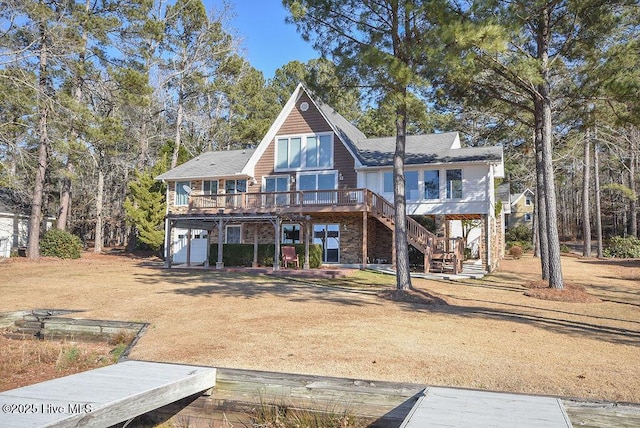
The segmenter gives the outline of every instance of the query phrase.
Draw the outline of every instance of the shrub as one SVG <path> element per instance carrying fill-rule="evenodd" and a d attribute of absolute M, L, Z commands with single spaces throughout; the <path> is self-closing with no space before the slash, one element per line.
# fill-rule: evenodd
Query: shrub
<path fill-rule="evenodd" d="M 560 247 L 560 252 L 566 254 L 570 253 L 571 252 L 571 248 L 567 245 L 566 244 L 562 244 Z"/>
<path fill-rule="evenodd" d="M 225 244 L 223 248 L 223 262 L 225 266 L 230 266 L 251 267 L 253 260 L 254 244 Z M 275 249 L 275 244 L 258 244 L 258 264 L 261 266 L 272 266 Z M 309 244 L 309 259 L 310 268 L 317 268 L 321 266 L 322 262 L 322 246 L 315 244 Z M 217 262 L 218 250 L 217 244 L 211 244 L 209 262 L 212 266 Z M 294 244 L 295 248 L 302 266 L 304 262 L 304 244 Z"/>
<path fill-rule="evenodd" d="M 517 245 L 514 245 L 510 247 L 508 252 L 510 256 L 511 256 L 515 259 L 520 259 L 522 256 L 524 252 L 523 248 Z"/>
<path fill-rule="evenodd" d="M 513 228 L 508 229 L 505 233 L 505 240 L 507 244 L 507 248 L 514 246 L 520 246 L 523 250 L 527 251 L 532 249 L 532 243 L 533 233 L 531 228 L 525 225 L 520 225 Z"/>
<path fill-rule="evenodd" d="M 610 239 L 609 246 L 604 252 L 604 257 L 633 258 L 640 258 L 640 239 L 631 236 L 627 237 L 621 237 L 617 236 Z"/>
<path fill-rule="evenodd" d="M 66 231 L 55 229 L 49 229 L 43 236 L 40 242 L 40 251 L 42 256 L 56 257 L 66 259 L 76 259 L 80 257 L 83 246 L 80 238 Z"/>

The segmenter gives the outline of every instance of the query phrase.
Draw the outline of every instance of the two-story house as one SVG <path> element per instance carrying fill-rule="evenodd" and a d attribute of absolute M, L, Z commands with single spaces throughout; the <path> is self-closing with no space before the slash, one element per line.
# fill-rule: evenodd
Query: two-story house
<path fill-rule="evenodd" d="M 515 194 L 511 194 L 510 199 L 510 212 L 507 218 L 506 227 L 510 229 L 522 225 L 523 225 L 531 229 L 533 224 L 534 208 L 535 195 L 531 189 L 527 188 L 521 193 Z"/>
<path fill-rule="evenodd" d="M 323 262 L 362 266 L 377 262 L 393 262 L 395 252 L 392 165 L 396 137 L 370 139 L 331 107 L 316 99 L 300 84 L 294 92 L 256 149 L 207 152 L 157 177 L 167 183 L 166 263 L 207 263 L 210 243 L 276 243 L 273 268 L 277 268 L 280 245 L 300 243 L 321 245 Z M 457 224 L 462 220 L 481 221 L 480 256 L 486 269 L 491 270 L 502 256 L 502 221 L 495 208 L 494 179 L 503 176 L 502 147 L 463 148 L 456 132 L 407 137 L 405 166 L 408 242 L 425 254 L 425 269 L 428 270 L 437 251 L 438 238 L 414 220 L 414 216 L 431 216 L 438 226 L 438 235 L 445 238 L 460 236 Z M 220 251 L 217 267 L 223 266 Z"/>

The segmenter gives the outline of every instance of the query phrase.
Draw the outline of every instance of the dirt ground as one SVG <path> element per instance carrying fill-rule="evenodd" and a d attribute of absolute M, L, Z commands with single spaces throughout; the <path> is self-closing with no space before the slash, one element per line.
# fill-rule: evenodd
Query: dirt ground
<path fill-rule="evenodd" d="M 542 300 L 525 295 L 525 285 L 539 279 L 539 261 L 527 255 L 519 260 L 503 260 L 499 271 L 482 279 L 462 283 L 414 279 L 416 292 L 438 297 L 433 304 L 383 299 L 361 282 L 394 283 L 394 279 L 375 274 L 354 277 L 361 287 L 349 290 L 270 276 L 198 270 L 162 269 L 158 259 L 140 259 L 115 255 L 86 254 L 80 260 L 11 259 L 0 262 L 0 312 L 41 308 L 82 310 L 73 317 L 144 322 L 152 324 L 131 353 L 129 358 L 237 368 L 464 387 L 640 403 L 640 260 L 603 260 L 563 257 L 563 276 L 600 300 L 593 303 L 572 303 Z"/>

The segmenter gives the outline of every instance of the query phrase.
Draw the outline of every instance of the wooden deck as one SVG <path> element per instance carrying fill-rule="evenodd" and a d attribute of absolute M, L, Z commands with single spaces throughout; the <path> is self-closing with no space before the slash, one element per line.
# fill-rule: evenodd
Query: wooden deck
<path fill-rule="evenodd" d="M 514 427 L 529 428 L 570 428 L 572 425 L 562 403 L 559 398 L 448 388 L 427 387 L 401 426 L 401 428 L 444 427 L 481 427 L 508 428 Z"/>
<path fill-rule="evenodd" d="M 128 361 L 122 363 L 80 373 L 0 393 L 0 404 L 2 408 L 0 415 L 0 425 L 4 428 L 50 427 L 108 427 L 128 420 L 157 408 L 211 388 L 215 385 L 216 372 L 215 368 L 137 361 Z"/>

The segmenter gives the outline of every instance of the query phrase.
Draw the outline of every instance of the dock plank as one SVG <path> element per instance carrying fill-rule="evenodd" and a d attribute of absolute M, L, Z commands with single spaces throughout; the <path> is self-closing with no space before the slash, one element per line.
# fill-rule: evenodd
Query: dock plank
<path fill-rule="evenodd" d="M 505 428 L 510 427 L 533 428 L 543 427 L 548 428 L 568 428 L 573 427 L 559 398 L 525 395 L 450 388 L 430 387 L 425 389 L 424 395 L 420 397 L 400 428 L 439 427 L 486 427 Z"/>
<path fill-rule="evenodd" d="M 0 415 L 0 425 L 7 428 L 42 427 L 73 427 L 77 426 L 96 427 L 111 426 L 194 394 L 207 390 L 215 385 L 216 368 L 138 361 L 127 361 L 122 363 L 72 375 L 0 393 L 0 404 L 2 408 Z"/>

